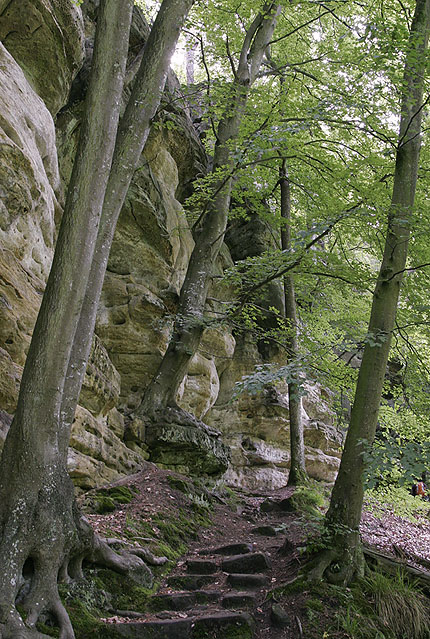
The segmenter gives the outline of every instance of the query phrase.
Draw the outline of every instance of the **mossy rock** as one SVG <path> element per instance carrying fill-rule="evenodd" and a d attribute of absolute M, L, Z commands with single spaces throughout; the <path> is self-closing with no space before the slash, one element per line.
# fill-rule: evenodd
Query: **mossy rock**
<path fill-rule="evenodd" d="M 167 478 L 167 480 L 169 485 L 172 489 L 177 490 L 185 494 L 189 494 L 193 492 L 194 487 L 192 483 L 183 479 L 170 475 Z"/>
<path fill-rule="evenodd" d="M 119 639 L 120 637 L 113 624 L 106 624 L 100 621 L 99 616 L 95 615 L 101 615 L 100 611 L 89 611 L 82 602 L 76 602 L 67 608 L 75 633 L 76 639 Z"/>
<path fill-rule="evenodd" d="M 101 591 L 108 592 L 111 597 L 113 608 L 144 611 L 148 600 L 158 586 L 158 583 L 151 588 L 146 588 L 133 583 L 124 581 L 124 576 L 108 569 L 97 569 L 96 574 L 96 582 Z"/>
<path fill-rule="evenodd" d="M 137 492 L 136 487 L 133 487 L 123 485 L 99 489 L 88 497 L 86 505 L 86 510 L 91 510 L 99 514 L 104 514 L 115 511 L 120 505 L 129 504 L 134 498 Z"/>

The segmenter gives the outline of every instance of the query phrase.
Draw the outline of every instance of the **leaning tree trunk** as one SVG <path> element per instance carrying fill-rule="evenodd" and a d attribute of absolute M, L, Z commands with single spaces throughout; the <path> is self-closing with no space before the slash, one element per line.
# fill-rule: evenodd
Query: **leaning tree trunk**
<path fill-rule="evenodd" d="M 68 428 L 73 419 L 89 355 L 99 301 L 111 246 L 117 221 L 135 170 L 141 161 L 141 155 L 148 137 L 152 120 L 160 103 L 172 55 L 176 46 L 179 35 L 187 15 L 195 0 L 163 0 L 144 48 L 140 66 L 135 78 L 131 94 L 124 114 L 120 122 L 110 177 L 108 183 L 86 294 L 69 363 L 62 404 L 62 418 Z"/>
<path fill-rule="evenodd" d="M 63 390 L 71 351 L 88 279 L 115 142 L 127 55 L 133 0 L 106 0 L 101 3 L 94 52 L 94 59 L 77 157 L 70 184 L 52 266 L 24 369 L 16 413 L 5 442 L 0 470 L 0 636 L 4 639 L 11 637 L 22 639 L 39 635 L 33 629 L 41 610 L 48 609 L 55 614 L 61 626 L 61 639 L 69 639 L 75 637 L 70 622 L 58 596 L 57 579 L 60 568 L 77 547 L 79 535 L 84 532 L 78 526 L 73 499 L 73 487 L 66 470 L 66 453 L 70 430 L 60 427 Z M 30 588 L 23 605 L 28 612 L 25 624 L 15 608 L 15 599 L 20 588 L 24 563 L 34 571 Z"/>
<path fill-rule="evenodd" d="M 176 405 L 176 397 L 178 389 L 187 371 L 190 360 L 197 351 L 203 331 L 203 314 L 214 265 L 224 238 L 230 202 L 232 180 L 230 175 L 234 164 L 232 144 L 238 136 L 250 89 L 257 76 L 266 49 L 271 39 L 280 11 L 280 4 L 269 1 L 254 20 L 246 33 L 239 60 L 238 67 L 234 71 L 234 78 L 228 107 L 218 125 L 212 173 L 214 177 L 211 193 L 195 234 L 195 244 L 181 291 L 177 314 L 170 343 L 157 372 L 145 393 L 142 403 L 136 411 L 138 417 L 154 417 L 167 407 Z"/>
<path fill-rule="evenodd" d="M 430 0 L 417 0 L 410 36 L 403 80 L 400 128 L 396 159 L 392 199 L 388 217 L 388 226 L 383 258 L 374 293 L 367 340 L 360 369 L 348 432 L 338 476 L 333 489 L 330 506 L 325 519 L 325 526 L 331 537 L 330 547 L 323 551 L 311 562 L 310 577 L 320 579 L 324 574 L 330 581 L 348 583 L 363 571 L 364 562 L 359 532 L 364 490 L 363 474 L 365 465 L 363 454 L 373 442 L 375 433 L 392 332 L 394 327 L 400 288 L 406 261 L 419 163 L 423 87 L 426 67 L 426 51 L 430 27 Z"/>
<path fill-rule="evenodd" d="M 58 597 L 57 577 L 65 580 L 82 577 L 83 557 L 103 562 L 114 570 L 146 575 L 148 570 L 140 558 L 132 554 L 120 557 L 98 538 L 81 516 L 74 501 L 73 487 L 66 471 L 66 459 L 71 426 L 89 353 L 97 306 L 115 226 L 130 182 L 148 135 L 151 121 L 159 104 L 171 58 L 183 22 L 194 0 L 164 0 L 148 39 L 129 102 L 117 133 L 119 108 L 125 70 L 132 2 L 128 0 L 107 0 L 98 18 L 98 34 L 108 29 L 109 39 L 97 36 L 95 51 L 85 119 L 82 125 L 81 138 L 92 155 L 78 151 L 52 270 L 35 330 L 23 379 L 17 413 L 5 446 L 2 469 L 1 497 L 10 492 L 10 501 L 1 500 L 0 514 L 4 529 L 0 551 L 0 564 L 10 566 L 0 578 L 0 635 L 2 639 L 40 636 L 33 628 L 41 609 L 52 609 L 60 623 L 62 639 L 71 639 L 74 635 L 68 617 Z M 34 573 L 29 594 L 25 603 L 30 612 L 25 625 L 14 608 L 15 596 L 20 587 L 23 563 L 29 561 Z M 10 480 L 12 462 L 14 466 L 14 485 Z M 72 264 L 64 254 L 64 247 L 70 252 Z M 12 537 L 18 539 L 17 547 L 12 545 Z M 21 544 L 21 534 L 27 538 Z M 88 192 L 90 198 L 81 199 Z M 78 187 L 81 197 L 77 200 Z"/>
<path fill-rule="evenodd" d="M 302 484 L 307 478 L 305 464 L 304 443 L 302 413 L 302 406 L 299 383 L 293 381 L 288 383 L 290 435 L 290 468 L 288 480 L 288 486 Z M 294 280 L 293 275 L 290 273 L 284 276 L 285 316 L 289 333 L 287 346 L 289 359 L 293 360 L 298 358 L 298 329 Z M 291 192 L 285 157 L 280 168 L 281 212 L 282 221 L 281 234 L 281 251 L 288 251 L 291 247 Z"/>

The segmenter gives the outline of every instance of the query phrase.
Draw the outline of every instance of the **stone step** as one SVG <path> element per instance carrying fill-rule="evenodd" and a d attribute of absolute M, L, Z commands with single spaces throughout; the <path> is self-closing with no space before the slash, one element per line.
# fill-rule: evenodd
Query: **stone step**
<path fill-rule="evenodd" d="M 227 583 L 234 588 L 257 589 L 267 586 L 270 582 L 270 578 L 263 574 L 232 574 L 234 573 L 228 575 L 227 579 Z"/>
<path fill-rule="evenodd" d="M 294 512 L 295 508 L 290 496 L 286 498 L 282 499 L 275 499 L 269 498 L 262 502 L 260 506 L 260 510 L 265 513 L 274 512 Z"/>
<path fill-rule="evenodd" d="M 233 556 L 228 558 L 223 561 L 221 567 L 224 572 L 231 573 L 258 573 L 267 569 L 270 568 L 270 563 L 266 555 L 262 553 L 250 553 L 246 554 L 242 554 Z"/>
<path fill-rule="evenodd" d="M 198 590 L 202 589 L 206 585 L 214 583 L 215 579 L 215 575 L 198 575 L 191 574 L 187 575 L 169 576 L 167 580 L 168 587 L 176 588 L 179 590 Z"/>
<path fill-rule="evenodd" d="M 235 543 L 210 549 L 202 549 L 200 552 L 201 555 L 210 555 L 214 554 L 227 555 L 225 556 L 232 555 L 247 554 L 253 552 L 253 547 L 251 543 Z"/>
<path fill-rule="evenodd" d="M 257 603 L 257 598 L 255 594 L 251 594 L 248 592 L 239 592 L 235 593 L 230 593 L 226 595 L 222 598 L 221 604 L 223 608 L 232 609 L 237 609 L 255 606 Z"/>
<path fill-rule="evenodd" d="M 253 618 L 248 612 L 237 612 L 223 611 L 193 619 L 194 623 L 190 639 L 199 639 L 203 637 L 210 639 L 225 639 L 228 637 L 243 637 L 250 638 L 254 635 L 255 627 L 255 623 Z"/>
<path fill-rule="evenodd" d="M 253 528 L 251 532 L 262 536 L 277 536 L 278 532 L 277 529 L 272 526 L 268 525 L 264 525 Z"/>
<path fill-rule="evenodd" d="M 181 611 L 188 610 L 197 605 L 204 604 L 215 603 L 220 599 L 222 594 L 220 591 L 210 590 L 197 590 L 190 592 L 180 592 L 154 595 L 149 601 L 148 605 L 148 609 L 152 611 Z"/>
<path fill-rule="evenodd" d="M 191 559 L 187 561 L 187 572 L 189 573 L 201 575 L 212 574 L 220 570 L 215 561 L 206 560 L 198 559 Z"/>
<path fill-rule="evenodd" d="M 181 611 L 191 609 L 196 603 L 196 597 L 195 592 L 175 592 L 177 593 L 159 594 L 155 595 L 148 601 L 148 609 L 154 612 L 161 611 Z"/>
<path fill-rule="evenodd" d="M 115 624 L 114 628 L 118 635 L 131 639 L 200 639 L 204 637 L 208 639 L 224 639 L 228 636 L 241 636 L 252 637 L 254 632 L 254 620 L 247 612 L 239 612 L 221 611 L 198 617 L 190 617 L 186 619 L 173 619 L 150 621 L 141 623 L 137 622 Z"/>
<path fill-rule="evenodd" d="M 114 629 L 119 636 L 131 639 L 187 639 L 191 638 L 192 621 L 191 617 L 186 619 L 174 619 L 151 621 L 140 623 L 136 622 L 126 623 L 119 623 L 115 624 Z"/>

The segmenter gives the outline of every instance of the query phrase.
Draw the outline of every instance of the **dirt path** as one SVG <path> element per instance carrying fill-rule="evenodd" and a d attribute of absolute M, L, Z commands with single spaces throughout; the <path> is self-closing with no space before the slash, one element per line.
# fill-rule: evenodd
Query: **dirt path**
<path fill-rule="evenodd" d="M 296 548 L 303 538 L 303 524 L 296 514 L 282 511 L 293 491 L 287 488 L 251 496 L 241 494 L 236 506 L 218 501 L 211 515 L 212 526 L 199 531 L 198 538 L 189 545 L 187 553 L 180 557 L 173 569 L 163 581 L 148 605 L 149 611 L 139 618 L 110 618 L 121 636 L 145 639 L 193 639 L 203 637 L 225 639 L 235 638 L 276 639 L 291 639 L 300 637 L 300 618 L 286 610 L 283 618 L 281 609 L 275 617 L 271 607 L 276 601 L 267 596 L 273 589 L 293 578 L 299 566 Z M 154 475 L 150 472 L 152 481 L 145 495 L 163 496 L 164 506 L 172 506 L 171 495 L 166 494 L 165 487 L 157 488 Z M 281 551 L 287 537 L 292 545 L 287 555 Z M 142 503 L 141 492 L 139 510 L 144 512 L 148 506 Z M 116 517 L 117 526 L 120 518 Z"/>
<path fill-rule="evenodd" d="M 312 531 L 309 519 L 288 509 L 292 490 L 286 488 L 257 494 L 232 493 L 229 499 L 212 499 L 211 525 L 195 530 L 195 541 L 188 540 L 186 553 L 175 560 L 174 566 L 162 580 L 157 591 L 142 608 L 132 607 L 136 614 L 128 617 L 122 610 L 104 621 L 113 624 L 119 635 L 136 639 L 269 639 L 300 639 L 343 638 L 347 636 L 338 625 L 339 600 L 329 594 L 301 591 L 278 595 L 274 590 L 294 580 L 300 566 L 300 549 Z M 152 464 L 146 464 L 144 472 L 122 482 L 134 486 L 135 496 L 127 506 L 117 508 L 112 514 L 88 516 L 98 532 L 130 540 L 127 523 L 134 520 L 146 525 L 149 536 L 160 537 L 161 521 L 170 522 L 193 517 L 193 502 L 187 492 L 193 485 L 188 478 L 158 468 Z M 393 543 L 408 548 L 417 532 L 416 525 L 387 513 L 381 519 L 365 512 L 362 524 L 363 541 L 387 551 L 393 550 Z M 424 521 L 419 525 L 430 532 L 430 525 Z M 394 528 L 402 532 L 395 536 Z M 330 627 L 330 635 L 324 632 Z"/>

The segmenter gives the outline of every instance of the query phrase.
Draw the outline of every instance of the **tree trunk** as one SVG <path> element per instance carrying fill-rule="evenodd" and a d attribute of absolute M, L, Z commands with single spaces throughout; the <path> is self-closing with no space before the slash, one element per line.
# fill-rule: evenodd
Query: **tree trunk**
<path fill-rule="evenodd" d="M 96 318 L 97 309 L 116 225 L 122 207 L 133 175 L 141 160 L 141 155 L 148 137 L 152 120 L 159 105 L 165 85 L 171 57 L 173 53 L 182 27 L 188 13 L 195 0 L 163 0 L 144 49 L 141 62 L 125 112 L 120 122 L 110 176 L 108 183 L 88 284 L 68 369 L 66 388 L 63 394 L 62 415 L 65 423 L 70 424 L 73 419 L 89 355 Z"/>
<path fill-rule="evenodd" d="M 195 244 L 180 295 L 179 306 L 170 343 L 157 372 L 145 393 L 143 400 L 135 414 L 140 417 L 152 417 L 169 406 L 175 406 L 177 391 L 187 371 L 190 360 L 197 351 L 204 328 L 203 317 L 208 288 L 211 280 L 213 267 L 224 238 L 230 202 L 231 186 L 231 172 L 234 162 L 232 154 L 232 143 L 237 137 L 251 86 L 256 78 L 267 46 L 271 39 L 280 10 L 280 5 L 274 2 L 269 2 L 254 20 L 246 33 L 233 83 L 228 107 L 218 125 L 212 172 L 214 179 L 210 197 L 195 234 Z"/>
<path fill-rule="evenodd" d="M 3 638 L 35 636 L 32 630 L 42 609 L 49 609 L 56 615 L 61 627 L 61 639 L 75 637 L 70 622 L 58 596 L 57 576 L 68 555 L 76 549 L 79 536 L 73 498 L 73 487 L 66 469 L 66 453 L 70 430 L 62 428 L 61 411 L 62 399 L 68 364 L 90 270 L 100 217 L 113 154 L 127 56 L 129 31 L 133 4 L 131 0 L 105 0 L 100 7 L 90 84 L 76 161 L 71 179 L 51 270 L 34 331 L 22 378 L 17 410 L 5 442 L 0 469 L 0 519 L 1 529 L 0 552 L 0 633 Z M 26 562 L 33 570 L 30 590 L 23 603 L 28 613 L 25 625 L 15 607 L 15 599 L 21 586 L 23 566 Z"/>
<path fill-rule="evenodd" d="M 302 416 L 302 405 L 299 384 L 291 381 L 288 386 L 290 432 L 290 470 L 288 480 L 288 486 L 297 485 L 306 481 L 307 475 L 305 465 L 304 442 Z M 285 316 L 287 324 L 287 329 L 290 333 L 287 346 L 290 361 L 298 358 L 298 328 L 293 274 L 286 274 L 284 278 Z M 279 181 L 281 193 L 281 215 L 283 222 L 281 229 L 281 251 L 288 251 L 291 247 L 291 194 L 286 162 L 283 158 L 280 170 L 280 177 Z"/>
<path fill-rule="evenodd" d="M 194 0 L 164 0 L 150 35 L 126 111 L 118 128 L 119 111 L 127 58 L 128 38 L 133 2 L 129 0 L 105 0 L 100 6 L 90 85 L 80 140 L 51 272 L 34 332 L 23 376 L 17 411 L 5 444 L 0 471 L 0 521 L 2 528 L 0 547 L 0 636 L 4 639 L 24 639 L 43 636 L 33 629 L 40 612 L 47 609 L 55 614 L 59 622 L 61 639 L 73 639 L 74 635 L 68 616 L 58 596 L 57 577 L 67 580 L 82 577 L 82 561 L 85 556 L 103 562 L 116 571 L 140 573 L 148 570 L 142 560 L 134 555 L 119 556 L 95 535 L 75 506 L 73 486 L 66 469 L 67 453 L 71 426 L 89 353 L 97 306 L 116 222 L 149 132 L 150 123 L 159 104 L 172 54 L 184 19 Z M 15 598 L 21 586 L 24 562 L 33 572 L 29 593 L 23 603 L 29 612 L 25 624 L 15 608 Z"/>
<path fill-rule="evenodd" d="M 411 29 L 403 81 L 400 128 L 396 159 L 392 198 L 388 216 L 388 226 L 383 258 L 374 292 L 367 339 L 359 374 L 349 427 L 338 476 L 333 489 L 330 506 L 325 519 L 325 526 L 331 537 L 331 547 L 316 557 L 310 575 L 319 579 L 324 573 L 331 581 L 347 583 L 362 571 L 364 564 L 358 529 L 361 517 L 364 490 L 363 481 L 364 465 L 363 452 L 373 444 L 392 333 L 394 327 L 400 288 L 406 261 L 419 163 L 423 87 L 425 74 L 426 52 L 430 26 L 430 0 L 417 0 L 414 18 Z"/>

